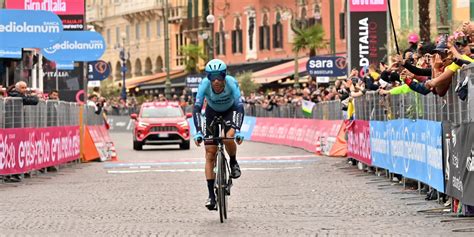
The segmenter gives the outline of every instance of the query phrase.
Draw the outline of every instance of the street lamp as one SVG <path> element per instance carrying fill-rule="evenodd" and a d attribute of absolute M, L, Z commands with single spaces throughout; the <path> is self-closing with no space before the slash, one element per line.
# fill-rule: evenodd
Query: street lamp
<path fill-rule="evenodd" d="M 121 46 L 119 43 L 120 51 L 119 56 L 121 60 L 122 64 L 121 68 L 122 82 L 122 86 L 121 97 L 125 103 L 127 99 L 126 82 L 126 73 L 128 69 L 126 63 L 130 56 L 128 51 L 128 54 L 125 49 L 125 42 L 126 36 L 123 32 L 121 36 L 123 42 Z"/>
<path fill-rule="evenodd" d="M 213 59 L 214 54 L 213 50 L 214 44 L 213 44 L 214 26 L 215 18 L 213 14 L 213 0 L 211 0 L 209 3 L 209 14 L 206 18 L 207 24 L 208 22 L 210 28 L 209 41 L 208 39 L 209 45 L 208 49 L 209 51 L 209 60 Z"/>
<path fill-rule="evenodd" d="M 164 45 L 165 49 L 165 64 L 166 70 L 165 68 L 166 73 L 165 90 L 165 96 L 169 101 L 171 98 L 171 89 L 170 68 L 170 62 L 169 41 L 169 24 L 168 19 L 169 9 L 168 0 L 166 0 L 165 3 L 165 7 L 163 8 L 164 24 L 165 28 L 164 29 L 165 40 Z"/>

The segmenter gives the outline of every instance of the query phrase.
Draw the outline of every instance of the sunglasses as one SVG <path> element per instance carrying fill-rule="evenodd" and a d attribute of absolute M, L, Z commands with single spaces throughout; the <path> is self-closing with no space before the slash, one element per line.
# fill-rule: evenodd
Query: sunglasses
<path fill-rule="evenodd" d="M 210 73 L 212 74 L 208 74 L 208 79 L 212 81 L 218 80 L 220 81 L 224 81 L 226 76 L 226 74 L 224 73 Z"/>

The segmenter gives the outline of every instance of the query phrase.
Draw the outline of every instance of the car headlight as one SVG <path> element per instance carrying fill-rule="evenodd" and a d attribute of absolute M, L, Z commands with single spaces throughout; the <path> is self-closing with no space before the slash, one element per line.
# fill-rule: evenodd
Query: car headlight
<path fill-rule="evenodd" d="M 185 121 L 177 123 L 180 127 L 188 127 L 188 123 Z"/>
<path fill-rule="evenodd" d="M 138 125 L 140 127 L 145 127 L 149 126 L 149 123 L 139 122 Z"/>

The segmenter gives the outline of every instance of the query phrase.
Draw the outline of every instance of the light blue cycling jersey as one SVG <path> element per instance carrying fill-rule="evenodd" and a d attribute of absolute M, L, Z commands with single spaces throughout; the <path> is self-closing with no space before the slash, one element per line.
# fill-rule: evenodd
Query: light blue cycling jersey
<path fill-rule="evenodd" d="M 203 105 L 204 98 L 206 98 L 208 104 L 207 105 L 215 111 L 220 112 L 224 112 L 228 110 L 233 106 L 242 106 L 240 89 L 237 81 L 233 76 L 226 75 L 226 82 L 224 90 L 221 93 L 217 94 L 213 91 L 212 87 L 211 82 L 207 77 L 202 80 L 199 86 L 195 102 L 195 107 L 199 107 L 199 111 Z"/>

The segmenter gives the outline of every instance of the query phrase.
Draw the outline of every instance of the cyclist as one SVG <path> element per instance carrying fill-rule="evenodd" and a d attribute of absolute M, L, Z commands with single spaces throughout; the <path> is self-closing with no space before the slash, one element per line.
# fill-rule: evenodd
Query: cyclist
<path fill-rule="evenodd" d="M 210 124 L 215 116 L 222 116 L 227 126 L 225 129 L 226 137 L 235 137 L 236 142 L 240 145 L 243 141 L 244 137 L 239 131 L 243 121 L 244 113 L 243 103 L 240 99 L 241 95 L 237 80 L 233 77 L 227 74 L 227 66 L 222 60 L 214 59 L 206 63 L 205 70 L 207 77 L 203 79 L 199 86 L 193 111 L 193 118 L 197 133 L 194 137 L 195 144 L 199 147 L 203 139 L 212 137 L 212 131 L 210 131 Z M 210 210 L 216 210 L 216 199 L 214 189 L 215 175 L 213 171 L 215 165 L 217 148 L 217 142 L 205 141 L 206 160 L 205 171 L 209 196 L 205 206 Z M 230 159 L 230 166 L 231 170 L 230 177 L 236 179 L 240 177 L 241 173 L 239 165 L 236 159 L 236 153 L 237 149 L 235 141 L 230 140 L 224 141 L 225 147 Z M 205 117 L 204 130 L 201 124 L 201 111 L 204 99 L 208 100 L 205 112 Z"/>

